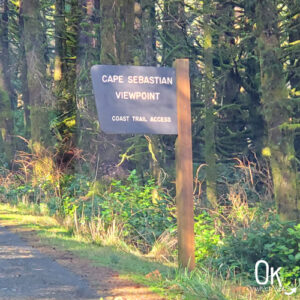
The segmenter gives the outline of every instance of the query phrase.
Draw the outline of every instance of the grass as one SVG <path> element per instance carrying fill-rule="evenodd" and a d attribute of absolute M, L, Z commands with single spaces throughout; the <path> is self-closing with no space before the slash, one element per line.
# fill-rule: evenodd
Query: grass
<path fill-rule="evenodd" d="M 90 239 L 86 238 L 81 235 L 75 235 L 68 229 L 60 225 L 56 219 L 51 217 L 32 214 L 35 210 L 23 207 L 12 207 L 6 204 L 0 204 L 0 216 L 1 224 L 11 226 L 16 226 L 35 230 L 43 244 L 54 246 L 59 249 L 71 251 L 76 255 L 90 260 L 94 265 L 108 267 L 119 272 L 122 277 L 129 279 L 149 287 L 152 291 L 163 295 L 169 299 L 206 300 L 219 300 L 223 299 L 234 300 L 252 299 L 267 300 L 299 299 L 299 291 L 297 296 L 288 297 L 274 289 L 269 291 L 260 293 L 253 289 L 234 284 L 229 281 L 216 278 L 210 274 L 204 269 L 198 269 L 190 273 L 177 270 L 174 265 L 161 263 L 150 259 L 136 251 L 130 247 L 118 247 L 111 245 L 101 245 L 93 243 Z M 150 276 L 146 274 L 153 274 Z"/>

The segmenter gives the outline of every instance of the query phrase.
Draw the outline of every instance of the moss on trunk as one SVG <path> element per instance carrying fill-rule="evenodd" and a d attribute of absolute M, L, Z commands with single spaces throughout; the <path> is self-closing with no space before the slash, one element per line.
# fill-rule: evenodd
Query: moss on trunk
<path fill-rule="evenodd" d="M 44 35 L 43 28 L 41 25 L 40 2 L 36 0 L 29 0 L 23 2 L 24 33 L 24 43 L 26 55 L 28 88 L 30 100 L 31 139 L 33 143 L 38 142 L 46 146 L 50 145 L 51 137 L 49 127 L 48 112 L 50 99 L 48 90 L 46 84 L 45 73 L 46 75 L 45 50 L 45 45 L 42 38 Z"/>
<path fill-rule="evenodd" d="M 215 121 L 213 104 L 214 98 L 213 61 L 212 29 L 210 23 L 210 15 L 206 14 L 204 17 L 204 62 L 205 66 L 204 71 L 204 87 L 205 109 L 205 130 L 204 134 L 205 138 L 205 144 L 204 148 L 205 160 L 207 165 L 206 172 L 206 191 L 207 199 L 213 208 L 217 206 L 217 199 L 216 182 L 217 178 L 216 167 L 216 156 L 215 133 Z M 206 5 L 210 5 L 207 2 Z"/>
<path fill-rule="evenodd" d="M 2 158 L 8 165 L 9 166 L 11 161 L 13 157 L 13 153 L 12 136 L 11 137 L 12 131 L 12 122 L 13 116 L 12 111 L 10 105 L 10 101 L 8 93 L 4 90 L 3 90 L 1 86 L 1 81 L 0 84 L 0 153 L 4 153 L 3 157 L 0 156 L 0 162 Z"/>
<path fill-rule="evenodd" d="M 260 59 L 261 77 L 261 100 L 265 121 L 267 125 L 267 130 L 266 145 L 269 149 L 274 188 L 274 194 L 279 213 L 282 219 L 287 220 L 299 220 L 299 215 L 300 209 L 297 200 L 297 171 L 295 162 L 294 135 L 292 131 L 281 129 L 281 125 L 289 122 L 290 114 L 288 94 L 282 64 L 279 58 L 281 53 L 279 37 L 278 20 L 278 14 L 274 1 L 269 0 L 265 1 L 259 1 L 256 8 L 258 43 L 258 47 Z"/>

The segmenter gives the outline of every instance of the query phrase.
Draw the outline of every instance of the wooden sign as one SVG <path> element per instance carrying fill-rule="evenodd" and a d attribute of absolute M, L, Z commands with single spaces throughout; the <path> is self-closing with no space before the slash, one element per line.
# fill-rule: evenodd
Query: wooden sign
<path fill-rule="evenodd" d="M 91 70 L 94 94 L 96 99 L 96 105 L 101 129 L 106 133 L 121 133 L 162 134 L 177 134 L 177 115 L 176 92 L 176 84 L 175 69 L 171 68 L 155 67 L 129 66 L 101 65 L 94 65 Z"/>
<path fill-rule="evenodd" d="M 176 145 L 176 196 L 178 231 L 178 250 L 179 266 L 191 270 L 195 267 L 194 215 L 193 190 L 192 140 L 191 127 L 190 87 L 189 74 L 189 59 L 177 59 L 175 63 L 176 73 L 174 68 L 163 68 L 128 66 L 119 66 L 99 65 L 93 66 L 91 72 L 96 103 L 101 129 L 107 133 L 139 133 L 162 134 L 178 134 Z"/>

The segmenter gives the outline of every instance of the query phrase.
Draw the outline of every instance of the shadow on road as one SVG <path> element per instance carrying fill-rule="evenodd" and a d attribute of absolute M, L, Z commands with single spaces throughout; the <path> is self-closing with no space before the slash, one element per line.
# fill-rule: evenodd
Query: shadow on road
<path fill-rule="evenodd" d="M 42 254 L 37 250 L 29 246 L 16 235 L 10 232 L 5 227 L 0 227 L 0 299 L 12 299 L 16 300 L 21 299 L 74 299 L 100 299 L 96 292 L 90 288 L 88 282 L 79 276 L 70 271 L 59 264 L 52 259 Z"/>

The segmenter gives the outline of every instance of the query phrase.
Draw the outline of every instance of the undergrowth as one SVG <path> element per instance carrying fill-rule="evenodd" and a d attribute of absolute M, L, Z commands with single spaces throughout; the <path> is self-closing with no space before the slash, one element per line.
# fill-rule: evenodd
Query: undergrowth
<path fill-rule="evenodd" d="M 14 173 L 1 170 L 0 183 L 0 201 L 18 206 L 18 211 L 38 215 L 53 216 L 67 231 L 70 235 L 99 247 L 113 247 L 126 253 L 160 262 L 174 267 L 177 263 L 177 244 L 175 202 L 169 191 L 149 176 L 142 181 L 134 170 L 125 178 L 112 178 L 108 181 L 101 181 L 82 175 L 63 174 L 48 158 L 48 153 L 37 148 L 31 156 L 21 153 L 19 159 L 19 169 Z M 271 202 L 272 188 L 269 171 L 255 164 L 238 160 L 238 164 L 226 171 L 226 178 L 230 178 L 227 173 L 231 172 L 233 179 L 222 183 L 223 192 L 219 206 L 214 208 L 202 207 L 200 199 L 195 195 L 195 213 L 196 271 L 190 274 L 180 272 L 170 277 L 166 276 L 159 283 L 163 286 L 166 282 L 181 294 L 188 293 L 189 297 L 196 297 L 214 294 L 219 299 L 225 296 L 234 299 L 235 291 L 243 290 L 255 299 L 260 299 L 259 287 L 256 282 L 254 272 L 256 261 L 263 259 L 276 269 L 280 267 L 280 277 L 285 288 L 291 288 L 299 285 L 300 239 L 300 227 L 294 222 L 285 223 L 279 220 Z M 263 287 L 271 290 L 265 294 L 267 300 L 271 292 L 276 299 L 276 285 Z M 198 178 L 195 183 L 201 185 Z"/>

